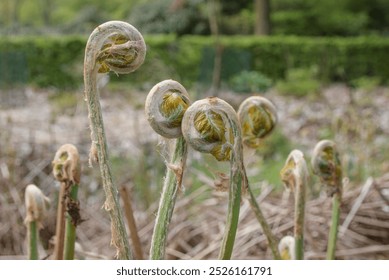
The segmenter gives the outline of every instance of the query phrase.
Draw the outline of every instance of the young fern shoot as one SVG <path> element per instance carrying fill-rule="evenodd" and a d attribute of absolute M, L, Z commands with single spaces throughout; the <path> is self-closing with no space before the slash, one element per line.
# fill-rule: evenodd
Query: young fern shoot
<path fill-rule="evenodd" d="M 146 100 L 145 111 L 149 122 L 151 126 L 157 133 L 166 138 L 171 139 L 175 139 L 175 143 L 173 153 L 166 163 L 167 168 L 157 215 L 152 238 L 150 252 L 150 259 L 158 260 L 164 258 L 168 229 L 174 208 L 177 194 L 180 189 L 187 155 L 187 145 L 185 140 L 182 135 L 181 124 L 183 116 L 190 104 L 189 96 L 185 88 L 178 82 L 171 80 L 165 80 L 154 86 L 149 93 Z"/>
<path fill-rule="evenodd" d="M 251 96 L 243 101 L 239 107 L 238 111 L 238 115 L 242 128 L 242 132 L 243 144 L 248 147 L 255 149 L 259 147 L 265 137 L 271 134 L 274 129 L 276 125 L 278 120 L 276 108 L 271 101 L 261 96 Z"/>
<path fill-rule="evenodd" d="M 182 123 L 182 132 L 185 139 L 195 150 L 206 153 L 211 153 L 218 161 L 230 161 L 230 175 L 229 198 L 227 219 L 225 231 L 219 255 L 219 259 L 230 259 L 232 254 L 239 218 L 241 196 L 241 192 L 245 190 L 247 186 L 247 179 L 243 162 L 243 157 L 241 133 L 241 129 L 236 112 L 228 103 L 216 97 L 212 97 L 194 102 L 187 110 L 184 115 Z"/>
<path fill-rule="evenodd" d="M 31 260 L 38 260 L 39 258 L 38 250 L 39 230 L 42 226 L 42 222 L 46 215 L 47 209 L 49 206 L 50 201 L 42 192 L 37 186 L 31 184 L 26 187 L 25 192 L 25 200 L 26 214 L 25 223 L 27 227 L 28 245 L 28 258 Z"/>
<path fill-rule="evenodd" d="M 258 96 L 252 96 L 243 101 L 238 110 L 238 115 L 240 123 L 242 127 L 242 135 L 244 147 L 247 147 L 253 149 L 258 148 L 264 138 L 272 132 L 277 122 L 277 114 L 274 105 L 266 98 Z M 248 199 L 251 207 L 267 239 L 274 258 L 279 260 L 281 257 L 277 246 L 278 242 L 266 220 L 249 185 L 248 186 Z"/>
<path fill-rule="evenodd" d="M 342 199 L 342 169 L 339 155 L 334 142 L 329 140 L 321 140 L 314 148 L 311 164 L 314 172 L 320 179 L 322 183 L 327 189 L 327 194 L 332 197 L 332 221 L 329 235 L 327 251 L 327 259 L 331 260 L 335 259 L 335 254 L 339 223 L 341 201 Z"/>
<path fill-rule="evenodd" d="M 77 200 L 77 194 L 80 181 L 81 168 L 80 167 L 78 149 L 73 145 L 69 144 L 65 144 L 58 149 L 52 162 L 53 168 L 53 175 L 61 184 L 58 199 L 57 223 L 56 230 L 55 259 L 65 259 L 69 260 L 74 259 L 74 253 L 76 234 L 76 227 L 81 221 L 79 210 L 79 204 Z M 65 220 L 65 212 L 67 212 L 66 217 L 66 223 Z"/>
<path fill-rule="evenodd" d="M 284 166 L 280 172 L 281 178 L 286 187 L 295 193 L 295 207 L 294 228 L 295 250 L 295 256 L 296 260 L 304 260 L 304 227 L 305 205 L 306 190 L 308 186 L 308 171 L 306 163 L 304 156 L 302 152 L 298 150 L 293 150 L 289 155 Z"/>
<path fill-rule="evenodd" d="M 109 21 L 99 26 L 93 31 L 88 40 L 85 51 L 84 70 L 85 97 L 88 107 L 91 132 L 92 147 L 91 148 L 90 161 L 95 160 L 99 163 L 106 199 L 103 207 L 110 214 L 112 234 L 111 243 L 117 248 L 117 259 L 128 259 L 132 258 L 123 219 L 123 215 L 119 207 L 118 197 L 118 190 L 114 183 L 108 158 L 108 154 L 105 134 L 97 84 L 97 77 L 98 73 L 105 73 L 112 71 L 118 74 L 125 74 L 133 72 L 143 63 L 146 52 L 146 46 L 143 38 L 139 31 L 131 25 L 127 23 L 119 21 Z"/>
<path fill-rule="evenodd" d="M 295 241 L 294 237 L 290 236 L 284 236 L 280 241 L 278 247 L 281 257 L 282 260 L 294 260 L 296 259 L 295 254 Z"/>

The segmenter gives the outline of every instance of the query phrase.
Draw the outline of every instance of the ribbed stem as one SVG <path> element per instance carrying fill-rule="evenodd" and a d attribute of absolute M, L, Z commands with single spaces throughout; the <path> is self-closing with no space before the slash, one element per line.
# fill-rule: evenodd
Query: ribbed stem
<path fill-rule="evenodd" d="M 230 169 L 230 175 L 229 198 L 227 218 L 225 232 L 222 242 L 219 254 L 219 259 L 226 260 L 231 259 L 238 225 L 239 220 L 241 197 L 242 189 L 247 187 L 248 184 L 243 161 L 243 149 L 241 135 L 241 129 L 238 122 L 233 121 L 231 116 L 226 116 L 232 131 L 234 138 L 234 145 L 230 160 L 231 164 Z"/>
<path fill-rule="evenodd" d="M 219 255 L 219 259 L 226 260 L 231 259 L 238 225 L 239 219 L 242 186 L 244 181 L 244 176 L 242 171 L 242 167 L 240 163 L 236 161 L 234 155 L 232 155 L 231 164 L 230 180 L 229 193 L 229 198 L 227 218 L 224 237 L 223 238 Z"/>
<path fill-rule="evenodd" d="M 151 243 L 150 254 L 150 259 L 155 260 L 159 260 L 164 258 L 168 229 L 174 208 L 177 195 L 178 192 L 182 183 L 182 177 L 186 160 L 187 150 L 187 144 L 183 137 L 180 137 L 175 140 L 176 142 L 174 152 L 171 159 L 170 164 L 168 164 L 165 178 L 158 211 Z"/>
<path fill-rule="evenodd" d="M 252 191 L 250 187 L 248 187 L 249 196 L 248 198 L 251 208 L 255 215 L 262 228 L 263 232 L 265 235 L 268 241 L 269 246 L 272 252 L 274 259 L 278 260 L 281 259 L 280 252 L 279 254 L 278 247 L 278 243 L 277 239 L 274 235 L 269 226 L 260 208 Z"/>
<path fill-rule="evenodd" d="M 335 255 L 337 239 L 339 222 L 340 212 L 341 198 L 341 194 L 340 192 L 336 192 L 333 196 L 332 203 L 332 221 L 331 228 L 329 234 L 328 244 L 327 251 L 327 259 L 329 260 L 333 260 L 335 259 Z"/>
<path fill-rule="evenodd" d="M 74 258 L 74 254 L 76 235 L 76 226 L 74 221 L 72 221 L 72 218 L 68 212 L 66 219 L 66 227 L 65 240 L 65 244 L 64 259 L 67 260 L 73 260 Z M 70 192 L 69 197 L 72 201 L 77 201 L 78 185 L 73 185 L 71 188 Z"/>
<path fill-rule="evenodd" d="M 305 182 L 301 181 L 297 183 L 297 187 L 295 195 L 295 220 L 294 224 L 295 224 L 294 228 L 295 246 L 295 254 L 296 260 L 303 260 L 304 258 L 304 227 L 305 205 L 305 188 L 303 185 L 304 183 Z"/>
<path fill-rule="evenodd" d="M 111 220 L 112 238 L 111 242 L 117 249 L 117 255 L 118 259 L 132 259 L 127 236 L 124 225 L 122 213 L 121 213 L 117 197 L 118 192 L 117 188 L 114 184 L 111 169 L 108 158 L 107 146 L 103 121 L 99 99 L 99 94 L 97 90 L 96 82 L 97 68 L 96 68 L 91 75 L 85 75 L 85 91 L 87 96 L 89 96 L 88 100 L 89 116 L 91 125 L 93 146 L 95 144 L 104 189 L 106 196 L 106 200 L 104 206 L 105 210 L 109 213 Z"/>
<path fill-rule="evenodd" d="M 29 245 L 29 249 L 28 253 L 30 261 L 31 260 L 37 260 L 39 259 L 38 252 L 38 230 L 37 223 L 36 221 L 32 221 L 28 223 L 28 231 Z"/>

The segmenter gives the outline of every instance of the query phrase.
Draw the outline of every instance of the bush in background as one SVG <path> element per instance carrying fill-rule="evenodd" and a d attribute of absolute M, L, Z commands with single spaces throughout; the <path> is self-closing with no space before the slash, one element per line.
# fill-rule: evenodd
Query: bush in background
<path fill-rule="evenodd" d="M 220 42 L 223 48 L 222 65 L 222 81 L 228 83 L 234 76 L 239 75 L 244 71 L 254 71 L 262 74 L 275 82 L 288 78 L 288 69 L 317 67 L 316 79 L 321 83 L 338 82 L 350 82 L 363 77 L 375 77 L 384 82 L 389 79 L 389 64 L 384 62 L 389 60 L 389 38 L 375 37 L 334 38 L 328 37 L 319 38 L 281 36 L 269 37 L 242 36 L 221 37 Z M 72 36 L 55 37 L 0 37 L 0 84 L 4 86 L 16 82 L 36 85 L 42 87 L 55 87 L 60 88 L 79 87 L 82 83 L 82 69 L 85 43 L 87 38 Z M 145 64 L 135 73 L 131 77 L 111 75 L 112 79 L 116 81 L 130 81 L 132 85 L 148 87 L 163 79 L 175 79 L 190 87 L 197 83 L 209 85 L 212 78 L 215 42 L 211 37 L 199 36 L 185 36 L 177 38 L 173 35 L 151 35 L 145 37 L 148 50 Z M 17 77 L 25 77 L 18 81 Z"/>

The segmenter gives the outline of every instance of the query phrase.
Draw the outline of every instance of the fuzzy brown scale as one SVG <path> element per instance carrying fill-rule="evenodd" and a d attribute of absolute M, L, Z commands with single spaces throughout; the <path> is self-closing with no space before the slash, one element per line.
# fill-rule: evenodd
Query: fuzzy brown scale
<path fill-rule="evenodd" d="M 80 224 L 86 220 L 84 219 L 82 219 L 80 213 L 80 202 L 77 200 L 72 199 L 69 194 L 67 194 L 66 201 L 66 210 L 67 212 L 71 218 L 71 220 L 72 224 L 76 227 Z"/>

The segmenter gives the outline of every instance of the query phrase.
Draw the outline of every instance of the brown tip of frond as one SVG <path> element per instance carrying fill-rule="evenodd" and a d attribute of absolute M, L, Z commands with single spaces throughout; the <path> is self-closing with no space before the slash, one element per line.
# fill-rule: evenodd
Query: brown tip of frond
<path fill-rule="evenodd" d="M 61 182 L 69 182 L 79 184 L 80 180 L 80 167 L 78 150 L 74 145 L 70 144 L 65 144 L 58 149 L 55 155 L 54 159 L 52 163 L 53 169 L 53 174 L 56 179 Z"/>

